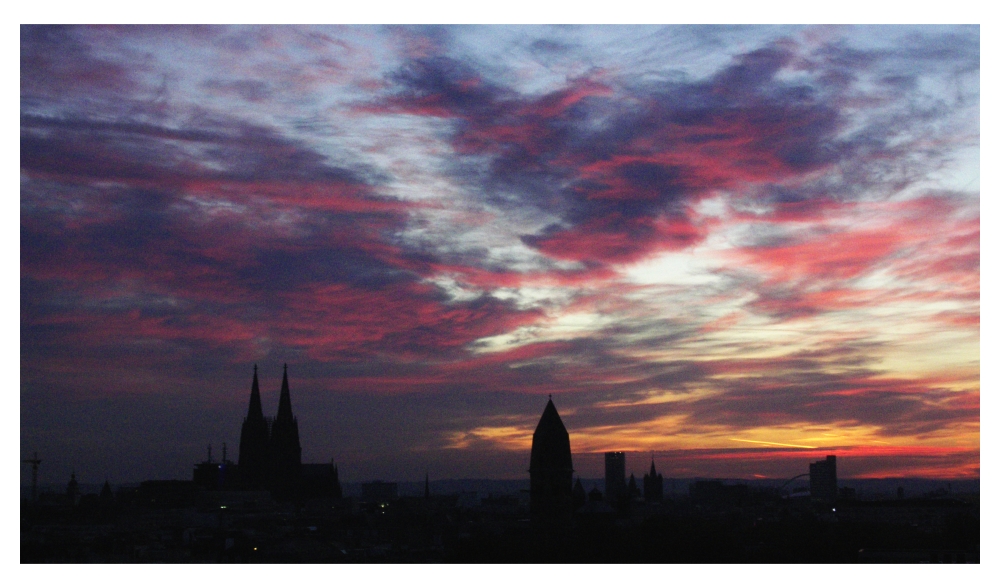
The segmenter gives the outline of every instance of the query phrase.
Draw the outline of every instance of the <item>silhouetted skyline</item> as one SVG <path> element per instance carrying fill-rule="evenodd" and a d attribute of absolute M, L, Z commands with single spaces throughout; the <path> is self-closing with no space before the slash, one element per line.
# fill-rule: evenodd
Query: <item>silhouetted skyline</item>
<path fill-rule="evenodd" d="M 788 485 L 803 477 L 798 475 L 777 486 L 771 481 L 690 480 L 670 480 L 670 492 L 664 495 L 663 480 L 652 463 L 640 489 L 634 474 L 624 483 L 627 460 L 624 452 L 606 452 L 604 494 L 597 480 L 587 494 L 580 476 L 573 483 L 572 439 L 550 397 L 533 432 L 528 481 L 446 480 L 432 487 L 426 473 L 421 494 L 414 483 L 403 497 L 399 483 L 379 480 L 361 483 L 353 494 L 344 494 L 334 464 L 302 464 L 290 450 L 287 423 L 295 423 L 286 368 L 277 418 L 262 418 L 256 369 L 238 462 L 213 460 L 211 447 L 205 460 L 196 466 L 192 480 L 151 480 L 113 490 L 106 481 L 98 494 L 80 486 L 73 473 L 63 492 L 43 492 L 21 502 L 21 563 L 351 563 L 488 563 L 820 563 L 976 563 L 980 561 L 978 480 L 955 484 L 938 482 L 932 490 L 920 492 L 912 480 L 900 480 L 893 497 L 837 482 L 835 454 L 809 465 L 809 487 Z M 257 444 L 257 421 L 263 421 L 267 435 Z M 905 484 L 917 493 L 915 498 L 904 497 Z"/>
<path fill-rule="evenodd" d="M 258 402 L 290 463 L 337 464 L 345 481 L 469 478 L 527 479 L 532 436 L 550 394 L 572 439 L 574 477 L 603 478 L 606 452 L 626 452 L 627 471 L 641 488 L 653 454 L 662 477 L 783 478 L 836 454 L 838 477 L 976 478 L 979 474 L 979 26 L 618 26 L 74 27 L 22 26 L 21 30 L 20 257 L 21 459 L 40 458 L 39 483 L 120 483 L 188 477 L 208 444 L 231 452 L 265 429 L 247 410 L 251 366 L 259 366 Z M 280 389 L 286 363 L 295 398 L 285 411 Z M 24 463 L 21 484 L 30 485 L 31 465 Z"/>

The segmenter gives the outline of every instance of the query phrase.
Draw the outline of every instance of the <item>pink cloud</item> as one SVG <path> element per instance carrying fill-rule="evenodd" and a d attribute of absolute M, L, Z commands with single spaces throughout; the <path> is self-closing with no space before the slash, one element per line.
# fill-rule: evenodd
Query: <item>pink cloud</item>
<path fill-rule="evenodd" d="M 704 237 L 704 229 L 683 218 L 628 218 L 613 213 L 601 218 L 595 218 L 569 229 L 558 230 L 549 235 L 532 239 L 531 244 L 547 255 L 557 258 L 578 261 L 596 261 L 614 263 L 625 263 L 638 260 L 657 250 L 661 251 L 681 249 L 694 243 Z"/>

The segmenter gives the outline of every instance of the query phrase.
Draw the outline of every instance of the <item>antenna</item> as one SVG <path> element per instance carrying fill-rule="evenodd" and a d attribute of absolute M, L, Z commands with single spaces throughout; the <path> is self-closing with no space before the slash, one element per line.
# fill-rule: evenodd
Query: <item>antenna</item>
<path fill-rule="evenodd" d="M 32 465 L 32 502 L 37 502 L 37 482 L 38 468 L 41 461 L 38 457 L 35 451 L 33 457 L 34 458 L 23 460 L 24 463 L 28 463 Z"/>

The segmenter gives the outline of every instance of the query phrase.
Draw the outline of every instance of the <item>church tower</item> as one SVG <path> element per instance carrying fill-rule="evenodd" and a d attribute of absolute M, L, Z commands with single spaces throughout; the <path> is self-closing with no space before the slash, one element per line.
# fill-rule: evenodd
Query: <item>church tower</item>
<path fill-rule="evenodd" d="M 655 464 L 651 458 L 651 465 L 650 472 L 644 476 L 644 495 L 647 503 L 659 503 L 663 501 L 663 475 L 656 473 Z"/>
<path fill-rule="evenodd" d="M 263 413 L 257 373 L 257 366 L 255 364 L 249 407 L 247 415 L 242 426 L 238 462 L 238 471 L 243 486 L 247 488 L 264 488 L 267 484 L 269 471 L 271 463 L 269 448 L 269 427 Z"/>
<path fill-rule="evenodd" d="M 287 364 L 285 364 L 277 414 L 271 426 L 271 437 L 272 479 L 277 490 L 288 490 L 294 487 L 299 480 L 301 472 L 301 450 L 297 420 L 293 415 L 291 405 L 287 369 Z"/>
<path fill-rule="evenodd" d="M 530 477 L 531 514 L 534 521 L 555 521 L 568 519 L 571 515 L 573 502 L 572 475 L 573 471 L 569 435 L 550 397 L 533 435 L 529 472 Z"/>

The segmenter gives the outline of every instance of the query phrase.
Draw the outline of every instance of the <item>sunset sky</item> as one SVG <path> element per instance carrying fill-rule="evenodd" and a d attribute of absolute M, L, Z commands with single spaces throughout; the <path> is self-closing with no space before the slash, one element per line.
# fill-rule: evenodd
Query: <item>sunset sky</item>
<path fill-rule="evenodd" d="M 44 481 L 129 482 L 152 478 L 188 478 L 210 443 L 217 459 L 224 441 L 235 461 L 255 363 L 259 366 L 265 414 L 274 415 L 285 362 L 306 462 L 337 462 L 343 479 L 526 478 L 531 435 L 550 393 L 569 433 L 578 476 L 603 476 L 603 451 L 629 451 L 628 472 L 648 469 L 651 451 L 664 476 L 787 477 L 808 471 L 808 462 L 836 453 L 840 477 L 978 477 L 980 464 L 980 38 L 978 26 L 865 26 L 52 27 L 27 27 L 20 30 L 20 439 L 22 457 L 39 452 Z"/>

